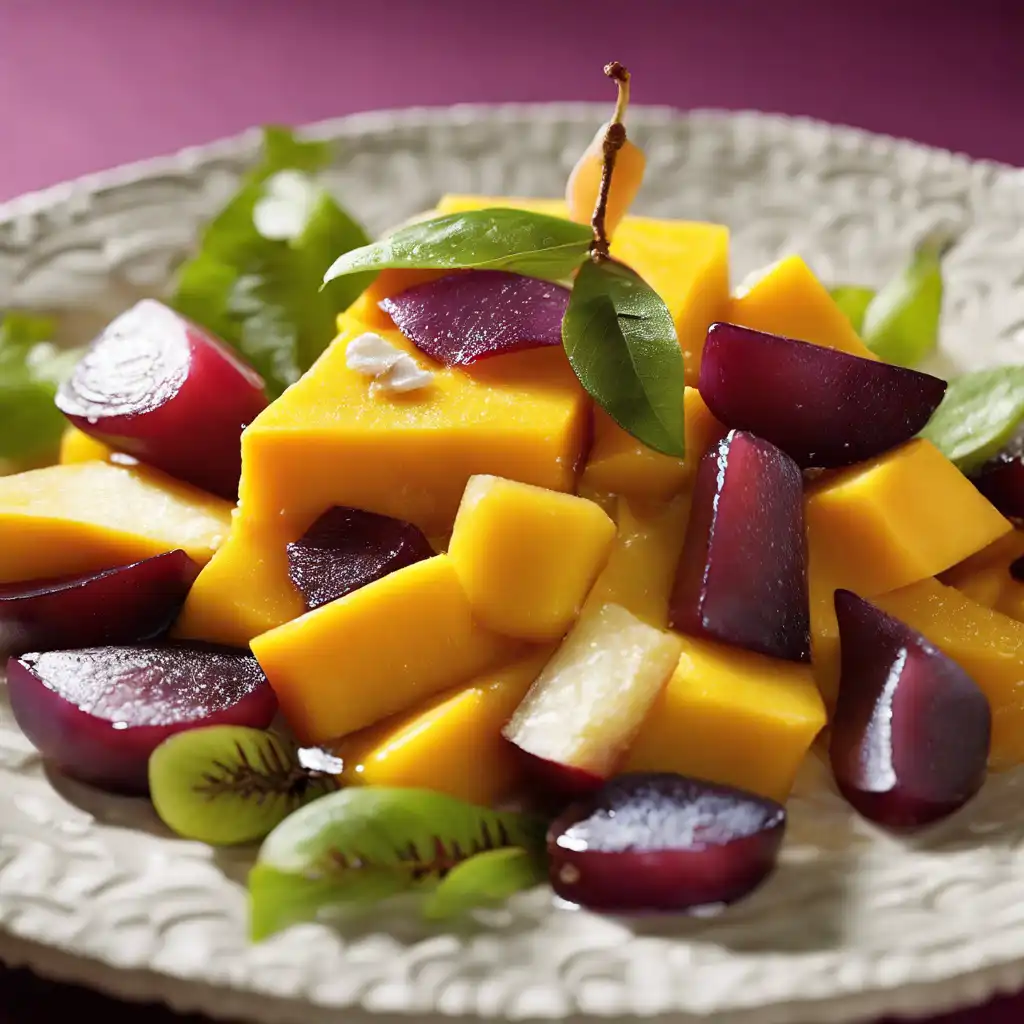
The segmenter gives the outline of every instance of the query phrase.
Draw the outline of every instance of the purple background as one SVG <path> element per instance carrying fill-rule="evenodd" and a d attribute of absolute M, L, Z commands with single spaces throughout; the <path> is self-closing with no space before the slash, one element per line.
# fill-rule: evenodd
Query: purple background
<path fill-rule="evenodd" d="M 609 90 L 598 69 L 606 60 L 620 59 L 633 71 L 635 102 L 691 107 L 749 108 L 815 116 L 1024 166 L 1024 0 L 567 0 L 226 0 L 0 0 L 0 200 L 75 176 L 199 143 L 264 122 L 298 123 L 367 109 L 472 101 L 609 100 Z M 114 1024 L 139 1019 L 139 1011 L 0 969 L 0 1024 L 53 1020 L 92 1011 Z M 1024 998 L 942 1020 L 942 1024 L 1009 1024 L 1024 1021 Z M 147 1011 L 149 1024 L 170 1024 L 171 1016 Z"/>

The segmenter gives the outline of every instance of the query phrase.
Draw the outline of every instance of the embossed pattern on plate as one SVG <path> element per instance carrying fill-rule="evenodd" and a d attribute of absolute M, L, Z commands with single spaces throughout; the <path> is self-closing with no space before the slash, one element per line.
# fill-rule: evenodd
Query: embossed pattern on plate
<path fill-rule="evenodd" d="M 632 922 L 555 909 L 546 891 L 531 891 L 453 931 L 431 930 L 398 906 L 336 932 L 310 924 L 252 948 L 244 940 L 246 854 L 171 839 L 145 803 L 105 797 L 46 773 L 0 703 L 0 956 L 131 998 L 162 999 L 179 1009 L 276 1024 L 347 1020 L 439 1019 L 449 1015 L 554 1019 L 666 1015 L 678 1024 L 805 1024 L 850 1021 L 892 1012 L 931 1013 L 1024 984 L 1024 772 L 994 778 L 968 811 L 912 843 L 884 837 L 846 811 L 820 759 L 809 757 L 791 805 L 791 828 L 779 872 L 756 896 L 715 919 Z M 649 170 L 637 212 L 723 221 L 731 227 L 734 279 L 786 250 L 799 251 L 827 280 L 881 283 L 921 235 L 942 224 L 959 238 L 949 258 L 941 370 L 1024 360 L 1024 172 L 859 132 L 763 115 L 693 114 L 638 108 L 631 112 L 633 134 L 648 151 Z M 0 206 L 0 304 L 60 309 L 70 334 L 83 335 L 142 294 L 159 294 L 201 223 L 229 194 L 258 144 L 253 134 L 28 196 Z M 324 179 L 375 232 L 430 205 L 443 191 L 554 195 L 605 109 L 555 105 L 371 114 L 313 127 L 313 135 L 340 139 L 338 160 Z"/>

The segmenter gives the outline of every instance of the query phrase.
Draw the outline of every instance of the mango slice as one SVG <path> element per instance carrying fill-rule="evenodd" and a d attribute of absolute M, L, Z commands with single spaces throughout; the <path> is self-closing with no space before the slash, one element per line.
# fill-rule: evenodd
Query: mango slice
<path fill-rule="evenodd" d="M 995 771 L 1024 763 L 1024 624 L 983 606 L 956 590 L 933 579 L 928 579 L 874 599 L 872 603 L 919 632 L 962 667 L 976 682 L 989 700 L 992 711 L 992 740 L 989 764 Z"/>
<path fill-rule="evenodd" d="M 187 598 L 173 631 L 174 636 L 245 648 L 253 638 L 303 614 L 304 606 L 301 595 L 289 580 L 286 546 L 301 535 L 301 531 L 290 530 L 278 524 L 264 526 L 254 523 L 237 510 L 227 540 L 200 573 Z"/>
<path fill-rule="evenodd" d="M 0 583 L 87 572 L 136 561 L 180 547 L 201 566 L 208 562 L 229 532 L 232 504 L 146 468 L 122 466 L 93 461 L 49 467 L 0 478 Z"/>
<path fill-rule="evenodd" d="M 59 457 L 59 463 L 65 465 L 93 461 L 106 461 L 113 452 L 108 446 L 73 427 L 68 427 L 61 438 Z"/>
<path fill-rule="evenodd" d="M 580 485 L 594 490 L 652 501 L 667 501 L 691 485 L 700 459 L 708 449 L 725 435 L 726 429 L 710 412 L 696 388 L 686 387 L 684 392 L 686 459 L 677 459 L 650 449 L 620 427 L 599 407 L 594 408 L 594 437 Z"/>
<path fill-rule="evenodd" d="M 1020 582 L 1009 573 L 1009 566 L 1024 555 L 1024 531 L 1015 530 L 941 575 L 941 582 L 958 590 L 976 602 L 1024 623 L 1024 583 Z"/>
<path fill-rule="evenodd" d="M 687 384 L 696 385 L 699 374 L 700 354 L 708 327 L 713 322 L 725 319 L 729 304 L 728 230 L 724 225 L 632 216 L 626 216 L 616 228 L 611 247 L 611 255 L 634 269 L 663 299 L 671 312 L 683 352 Z M 442 196 L 437 208 L 439 213 L 459 212 L 496 206 L 530 210 L 564 218 L 568 218 L 568 208 L 563 200 L 457 195 Z"/>
<path fill-rule="evenodd" d="M 433 789 L 481 805 L 490 805 L 512 794 L 522 780 L 520 761 L 512 747 L 502 738 L 501 731 L 554 651 L 548 646 L 510 664 L 482 675 L 461 687 L 444 692 L 410 713 L 395 716 L 332 745 L 332 752 L 344 760 L 343 780 L 353 784 Z"/>
<path fill-rule="evenodd" d="M 729 305 L 725 320 L 746 327 L 840 350 L 863 358 L 877 359 L 859 337 L 848 320 L 824 286 L 800 257 L 790 254 L 750 277 L 740 285 Z"/>
<path fill-rule="evenodd" d="M 603 567 L 615 535 L 615 524 L 597 504 L 582 498 L 491 476 L 479 475 L 468 482 L 447 550 L 477 619 L 488 628 L 505 635 L 538 642 L 560 638 L 573 623 L 592 584 Z"/>
<path fill-rule="evenodd" d="M 677 669 L 654 704 L 630 750 L 623 771 L 669 771 L 736 786 L 784 803 L 805 755 L 826 722 L 825 709 L 810 667 L 687 636 Z"/>
<path fill-rule="evenodd" d="M 346 347 L 351 340 L 372 328 L 343 314 L 338 337 L 306 375 L 259 415 L 242 436 L 243 470 L 239 497 L 247 515 L 264 522 L 283 519 L 306 526 L 331 505 L 350 506 L 410 521 L 432 536 L 449 531 L 468 479 L 476 473 L 491 473 L 559 491 L 572 491 L 590 411 L 588 402 L 561 349 L 539 349 L 483 360 L 469 372 L 430 364 L 435 379 L 428 388 L 398 395 L 372 393 L 370 379 L 346 366 Z M 380 331 L 387 341 L 426 364 L 428 360 L 396 331 Z"/>
<path fill-rule="evenodd" d="M 471 607 L 449 556 L 439 555 L 406 567 L 253 639 L 250 646 L 277 695 L 282 712 L 301 741 L 315 744 L 338 738 L 375 723 L 516 656 L 522 645 L 490 632 L 474 621 Z"/>
<path fill-rule="evenodd" d="M 668 624 L 668 603 L 690 512 L 690 496 L 683 495 L 666 505 L 645 505 L 620 496 L 617 500 L 617 535 L 607 562 L 586 600 L 583 610 L 612 603 L 624 608 L 645 623 L 659 629 L 666 629 Z"/>

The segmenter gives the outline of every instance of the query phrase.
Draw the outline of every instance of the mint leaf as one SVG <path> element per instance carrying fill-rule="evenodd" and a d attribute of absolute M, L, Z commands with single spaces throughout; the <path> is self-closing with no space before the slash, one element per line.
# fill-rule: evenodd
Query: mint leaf
<path fill-rule="evenodd" d="M 324 143 L 298 142 L 286 128 L 265 128 L 263 161 L 246 177 L 235 197 L 205 226 L 197 255 L 179 269 L 171 305 L 235 347 L 263 376 L 271 397 L 275 397 L 310 367 L 336 333 L 335 319 L 370 282 L 372 275 L 360 275 L 323 290 L 318 287 L 324 271 L 338 253 L 367 244 L 368 238 L 360 227 L 311 175 L 330 163 L 330 147 Z"/>
<path fill-rule="evenodd" d="M 547 215 L 502 208 L 492 208 L 447 215 L 407 224 L 379 241 L 345 253 L 336 260 L 324 277 L 325 284 L 349 274 L 395 268 L 454 270 L 465 269 L 505 269 L 529 276 L 558 281 L 570 275 L 585 258 L 592 238 L 591 227 Z"/>
<path fill-rule="evenodd" d="M 434 890 L 426 896 L 423 907 L 424 916 L 430 919 L 441 919 L 458 915 L 482 905 L 499 902 L 519 891 L 531 888 L 547 880 L 545 863 L 535 852 L 521 848 L 505 848 L 477 854 L 453 868 Z"/>
<path fill-rule="evenodd" d="M 947 239 L 936 236 L 924 241 L 916 250 L 908 263 L 899 274 L 878 291 L 864 311 L 860 333 L 866 345 L 881 358 L 888 362 L 907 367 L 918 365 L 937 346 L 943 290 L 941 259 L 949 244 Z"/>
<path fill-rule="evenodd" d="M 845 285 L 833 288 L 829 291 L 833 299 L 850 322 L 854 330 L 858 335 L 862 331 L 865 312 L 877 293 L 874 289 L 853 285 Z"/>
<path fill-rule="evenodd" d="M 1024 418 L 1024 366 L 1003 366 L 965 374 L 950 381 L 942 402 L 920 435 L 933 443 L 964 472 L 969 473 L 999 452 L 1014 435 Z"/>
<path fill-rule="evenodd" d="M 621 427 L 654 450 L 680 458 L 685 454 L 683 407 L 684 379 L 683 358 L 670 312 L 657 293 L 629 268 L 613 260 L 586 261 L 577 276 L 562 327 L 563 344 L 571 364 L 584 388 Z"/>

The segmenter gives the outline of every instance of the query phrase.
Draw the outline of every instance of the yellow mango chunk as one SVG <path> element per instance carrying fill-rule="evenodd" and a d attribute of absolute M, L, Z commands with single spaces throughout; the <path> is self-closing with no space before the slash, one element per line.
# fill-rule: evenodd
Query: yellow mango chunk
<path fill-rule="evenodd" d="M 531 350 L 481 361 L 471 372 L 429 364 L 434 376 L 431 386 L 397 396 L 371 392 L 371 380 L 346 366 L 346 345 L 369 328 L 343 314 L 340 335 L 304 376 L 266 409 L 242 434 L 241 502 L 247 514 L 265 522 L 282 518 L 307 525 L 332 504 L 354 507 L 410 521 L 432 536 L 449 531 L 468 479 L 476 473 L 491 473 L 560 491 L 572 491 L 589 415 L 589 403 L 560 348 Z M 380 331 L 387 341 L 427 365 L 429 361 L 396 331 Z"/>
<path fill-rule="evenodd" d="M 684 392 L 686 459 L 677 459 L 649 448 L 620 427 L 600 408 L 594 407 L 594 438 L 580 485 L 597 491 L 656 501 L 667 501 L 692 483 L 700 459 L 708 449 L 725 435 L 726 429 L 710 412 L 696 388 L 686 387 Z"/>
<path fill-rule="evenodd" d="M 180 547 L 200 565 L 207 563 L 229 532 L 232 505 L 153 470 L 95 461 L 49 467 L 0 478 L 0 583 L 93 571 L 129 563 Z"/>
<path fill-rule="evenodd" d="M 976 602 L 1019 621 L 1024 621 L 1024 584 L 1015 579 L 1009 572 L 1009 566 L 1024 555 L 1024 531 L 1015 530 L 941 575 L 941 582 L 958 590 Z"/>
<path fill-rule="evenodd" d="M 480 475 L 469 479 L 447 550 L 478 621 L 498 633 L 533 641 L 553 640 L 562 636 L 574 621 L 587 594 L 606 560 L 616 532 L 615 524 L 597 504 L 582 498 L 492 476 Z"/>
<path fill-rule="evenodd" d="M 788 798 L 795 776 L 810 746 L 826 723 L 826 711 L 813 679 L 810 667 L 687 636 L 676 670 L 651 709 L 628 754 L 623 771 L 671 771 L 745 789 L 782 802 Z"/>
<path fill-rule="evenodd" d="M 867 599 L 941 573 L 1010 532 L 1013 527 L 931 443 L 919 438 L 866 462 L 823 476 L 807 489 L 805 502 L 813 664 L 826 702 L 833 704 L 837 683 L 834 653 L 838 632 L 833 603 L 835 589 L 848 589 Z"/>
<path fill-rule="evenodd" d="M 840 350 L 863 358 L 877 359 L 858 336 L 847 318 L 824 286 L 800 257 L 790 254 L 747 279 L 737 290 L 729 306 L 725 320 L 746 327 Z"/>
<path fill-rule="evenodd" d="M 450 558 L 440 554 L 397 571 L 253 639 L 250 646 L 273 687 L 287 721 L 302 742 L 319 743 L 341 737 L 393 715 L 516 655 L 519 645 L 478 625 Z"/>
<path fill-rule="evenodd" d="M 59 463 L 65 465 L 93 461 L 106 461 L 113 452 L 108 446 L 73 427 L 68 427 L 61 438 L 59 457 Z"/>
<path fill-rule="evenodd" d="M 619 496 L 616 511 L 617 535 L 607 562 L 586 600 L 584 609 L 612 603 L 624 608 L 642 621 L 659 629 L 667 629 L 669 598 L 690 512 L 690 496 L 685 494 L 666 505 L 650 507 Z"/>
<path fill-rule="evenodd" d="M 933 579 L 928 579 L 874 599 L 872 603 L 919 632 L 962 667 L 986 694 L 992 710 L 992 741 L 989 763 L 994 770 L 1004 769 L 1024 762 L 1024 624 L 983 606 L 956 590 Z"/>
<path fill-rule="evenodd" d="M 532 653 L 504 667 L 483 674 L 464 686 L 444 692 L 412 712 L 394 717 L 348 737 L 333 745 L 331 751 L 344 761 L 343 780 L 351 784 L 432 789 L 479 805 L 490 805 L 512 794 L 522 780 L 519 758 L 500 732 L 543 668 L 553 651 L 550 647 Z"/>
<path fill-rule="evenodd" d="M 301 595 L 289 580 L 286 545 L 297 539 L 301 532 L 287 529 L 278 524 L 264 526 L 255 524 L 237 510 L 226 542 L 199 574 L 187 598 L 174 629 L 174 636 L 245 648 L 253 638 L 301 615 L 305 610 Z"/>
<path fill-rule="evenodd" d="M 683 351 L 687 383 L 695 385 L 699 374 L 700 357 L 709 324 L 726 319 L 729 303 L 728 229 L 724 225 L 632 216 L 626 216 L 616 228 L 611 245 L 611 255 L 630 266 L 660 295 L 670 310 Z M 439 213 L 452 213 L 497 206 L 527 210 L 568 219 L 568 208 L 563 200 L 457 195 L 442 197 L 438 205 Z"/>

